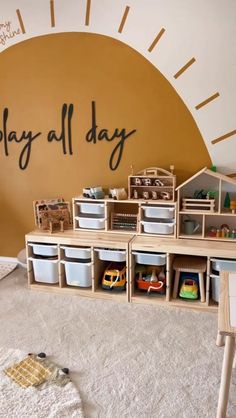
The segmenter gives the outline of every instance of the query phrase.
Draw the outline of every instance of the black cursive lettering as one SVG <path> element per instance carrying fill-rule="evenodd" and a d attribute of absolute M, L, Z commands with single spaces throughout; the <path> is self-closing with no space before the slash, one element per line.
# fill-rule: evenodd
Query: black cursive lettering
<path fill-rule="evenodd" d="M 111 170 L 115 171 L 118 167 L 122 158 L 125 143 L 126 139 L 136 132 L 136 129 L 126 133 L 126 129 L 124 128 L 120 130 L 117 128 L 115 128 L 114 132 L 110 137 L 109 134 L 108 129 L 104 128 L 97 132 L 98 125 L 96 123 L 96 105 L 95 101 L 92 101 L 92 124 L 91 128 L 87 133 L 85 138 L 87 142 L 91 142 L 95 144 L 100 141 L 104 140 L 108 142 L 111 142 L 116 139 L 121 139 L 116 145 L 111 154 L 109 162 L 109 166 Z"/>
<path fill-rule="evenodd" d="M 4 143 L 4 151 L 6 156 L 10 155 L 9 154 L 8 147 L 8 143 L 14 142 L 19 143 L 23 141 L 27 141 L 22 150 L 20 154 L 19 161 L 19 167 L 23 170 L 27 168 L 29 161 L 31 153 L 32 142 L 40 135 L 41 135 L 41 132 L 37 132 L 34 136 L 32 131 L 27 131 L 29 132 L 23 131 L 20 136 L 18 136 L 16 131 L 10 131 L 8 134 L 7 127 L 9 111 L 8 108 L 4 108 L 3 115 L 3 128 L 2 132 L 0 129 L 0 143 L 3 139 Z"/>

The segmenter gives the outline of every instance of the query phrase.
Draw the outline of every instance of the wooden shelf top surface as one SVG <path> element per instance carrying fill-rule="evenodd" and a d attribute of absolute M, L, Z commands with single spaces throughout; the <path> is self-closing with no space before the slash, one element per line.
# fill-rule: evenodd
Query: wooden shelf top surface
<path fill-rule="evenodd" d="M 133 237 L 133 233 L 127 234 L 123 234 L 100 232 L 88 231 L 75 231 L 71 229 L 62 232 L 55 232 L 51 233 L 47 231 L 35 230 L 26 234 L 26 240 L 29 241 L 47 243 L 54 243 L 59 244 L 63 242 L 63 244 L 71 245 L 104 246 L 108 247 L 111 246 L 115 248 L 123 248 L 127 246 L 130 241 Z"/>
<path fill-rule="evenodd" d="M 159 238 L 151 236 L 142 236 L 140 235 L 133 238 L 131 245 L 133 250 L 153 251 L 157 251 L 176 254 L 186 254 L 195 255 L 216 257 L 231 258 L 236 258 L 236 242 L 225 242 L 201 240 L 196 240 L 165 238 Z"/>
<path fill-rule="evenodd" d="M 144 204 L 159 205 L 163 206 L 168 205 L 177 205 L 177 204 L 176 200 L 155 199 L 140 199 L 142 198 L 134 199 L 125 199 L 119 200 L 110 198 L 107 196 L 103 199 L 97 199 L 85 198 L 82 196 L 78 197 L 73 197 L 72 199 L 74 203 L 78 202 L 79 203 L 87 203 L 102 204 L 107 202 L 111 203 L 120 204 Z M 149 186 L 141 186 L 146 188 Z"/>

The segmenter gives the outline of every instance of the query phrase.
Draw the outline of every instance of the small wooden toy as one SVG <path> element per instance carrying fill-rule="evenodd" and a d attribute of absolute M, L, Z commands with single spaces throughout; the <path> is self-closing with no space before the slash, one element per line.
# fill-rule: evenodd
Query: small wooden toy
<path fill-rule="evenodd" d="M 124 189 L 126 188 L 110 188 L 109 191 L 109 198 L 113 198 L 115 200 L 126 200 L 128 195 L 127 194 L 126 190 Z"/>
<path fill-rule="evenodd" d="M 44 200 L 40 200 L 34 201 L 35 221 L 38 228 L 44 230 L 49 230 L 51 234 L 54 229 L 59 229 L 62 233 L 66 229 L 70 228 L 72 226 L 71 221 L 70 203 L 63 200 L 65 199 L 57 198 L 59 199 Z"/>
<path fill-rule="evenodd" d="M 236 212 L 236 200 L 231 200 L 230 203 L 230 209 L 234 215 Z"/>

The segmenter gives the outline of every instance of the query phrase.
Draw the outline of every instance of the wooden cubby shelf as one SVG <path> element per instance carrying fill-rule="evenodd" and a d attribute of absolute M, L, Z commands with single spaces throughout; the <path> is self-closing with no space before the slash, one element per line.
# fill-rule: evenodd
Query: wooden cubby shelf
<path fill-rule="evenodd" d="M 62 292 L 96 298 L 111 299 L 135 303 L 146 303 L 157 305 L 184 307 L 202 310 L 216 311 L 218 306 L 219 280 L 219 271 L 236 271 L 236 180 L 204 168 L 182 184 L 177 187 L 178 199 L 175 203 L 175 185 L 176 179 L 172 172 L 153 167 L 128 177 L 128 200 L 117 200 L 109 198 L 99 199 L 76 197 L 72 199 L 73 221 L 73 230 L 52 233 L 36 230 L 26 235 L 26 241 L 29 287 L 45 291 Z M 190 297 L 184 287 L 190 284 L 185 281 L 184 273 L 192 286 Z"/>
<path fill-rule="evenodd" d="M 192 240 L 167 238 L 157 238 L 153 236 L 87 232 L 68 230 L 64 232 L 56 232 L 52 234 L 36 230 L 26 235 L 26 244 L 28 263 L 28 282 L 30 288 L 39 290 L 56 292 L 128 302 L 181 307 L 211 311 L 216 311 L 218 306 L 212 297 L 211 281 L 217 279 L 218 263 L 226 263 L 226 268 L 236 267 L 236 257 L 235 244 L 230 242 L 212 242 Z M 205 258 L 207 267 L 204 277 L 205 301 L 195 300 L 185 300 L 178 297 L 173 299 L 173 291 L 175 276 L 173 264 L 176 257 L 182 255 L 193 255 Z M 126 290 L 106 290 L 102 288 L 102 280 L 105 270 L 113 260 L 126 266 Z M 34 260 L 44 260 L 45 257 L 34 254 L 37 245 L 45 247 L 47 251 L 54 251 L 53 255 L 45 259 L 55 267 L 53 263 L 57 264 L 56 275 L 52 277 L 57 283 L 47 283 L 47 270 L 44 274 L 45 282 L 38 282 L 36 275 Z M 149 274 L 161 274 L 164 282 L 163 293 L 159 293 L 155 290 L 148 292 L 137 287 L 137 271 L 143 271 L 137 269 L 137 265 L 144 265 L 149 267 Z M 81 263 L 82 271 L 79 267 L 78 280 L 84 280 L 85 287 L 76 284 L 69 284 L 64 262 L 75 263 L 76 267 Z M 86 259 L 75 259 L 73 251 L 79 251 L 80 256 Z M 67 256 L 67 249 L 72 252 L 71 258 Z M 89 270 L 89 275 L 86 270 L 84 277 L 84 268 Z"/>

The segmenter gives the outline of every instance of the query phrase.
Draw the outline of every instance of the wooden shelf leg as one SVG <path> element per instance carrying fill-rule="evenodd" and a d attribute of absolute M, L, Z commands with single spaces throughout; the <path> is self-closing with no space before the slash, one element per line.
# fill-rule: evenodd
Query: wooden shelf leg
<path fill-rule="evenodd" d="M 180 271 L 178 270 L 175 271 L 174 285 L 173 294 L 173 298 L 176 299 L 177 297 L 178 289 L 179 285 Z"/>
<path fill-rule="evenodd" d="M 219 347 L 221 347 L 225 345 L 225 336 L 220 334 L 218 331 L 216 341 L 216 345 Z"/>
<path fill-rule="evenodd" d="M 217 414 L 217 418 L 226 418 L 226 413 L 229 395 L 230 384 L 231 378 L 232 368 L 235 350 L 235 337 L 233 336 L 226 336 L 226 342 L 224 351 L 224 355 L 222 369 L 220 389 L 219 394 Z"/>
<path fill-rule="evenodd" d="M 204 279 L 204 274 L 202 273 L 200 273 L 198 274 L 199 278 L 200 294 L 200 298 L 201 302 L 205 302 L 205 294 Z"/>

